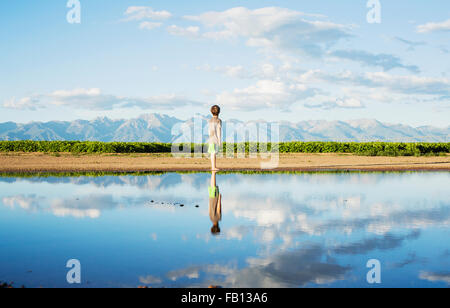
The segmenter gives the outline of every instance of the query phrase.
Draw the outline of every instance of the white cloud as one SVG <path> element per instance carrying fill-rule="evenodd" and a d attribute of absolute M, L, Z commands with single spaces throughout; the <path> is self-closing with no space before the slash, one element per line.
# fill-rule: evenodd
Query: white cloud
<path fill-rule="evenodd" d="M 324 16 L 308 14 L 288 9 L 275 7 L 269 7 L 252 10 L 242 7 L 237 7 L 221 12 L 208 12 L 195 16 L 185 16 L 185 19 L 200 23 L 209 30 L 201 35 L 204 37 L 218 39 L 242 38 L 246 39 L 249 46 L 280 49 L 293 49 L 312 56 L 320 56 L 325 49 L 336 43 L 343 38 L 350 37 L 348 31 L 351 27 L 317 19 Z M 312 18 L 317 20 L 308 20 Z"/>
<path fill-rule="evenodd" d="M 419 41 L 413 41 L 401 38 L 397 36 L 392 39 L 403 44 L 407 46 L 409 51 L 413 51 L 419 46 L 423 46 L 427 45 L 427 43 L 422 41 L 418 42 Z"/>
<path fill-rule="evenodd" d="M 239 65 L 240 66 L 226 66 L 223 71 L 225 74 L 231 77 L 239 77 L 247 75 L 243 66 Z"/>
<path fill-rule="evenodd" d="M 62 107 L 69 107 L 77 109 L 96 110 L 112 110 L 118 108 L 127 108 L 136 107 L 144 109 L 152 107 L 156 107 L 164 109 L 172 109 L 181 105 L 191 104 L 193 105 L 198 103 L 181 96 L 174 94 L 161 95 L 142 98 L 120 96 L 103 94 L 99 88 L 85 89 L 80 88 L 72 90 L 59 90 L 49 94 L 39 94 L 17 100 L 15 98 L 4 101 L 3 107 L 11 109 L 29 109 L 34 110 L 39 108 L 42 109 L 53 106 Z"/>
<path fill-rule="evenodd" d="M 418 96 L 427 97 L 433 97 L 437 100 L 448 101 L 445 97 L 450 96 L 450 79 L 446 78 L 432 77 L 424 77 L 413 75 L 395 75 L 384 72 L 370 72 L 363 74 L 356 74 L 350 71 L 346 71 L 338 73 L 330 73 L 320 70 L 309 70 L 298 76 L 297 80 L 307 84 L 317 82 L 325 82 L 335 84 L 342 84 L 362 87 L 369 90 L 378 91 L 378 95 L 373 95 L 373 97 L 381 97 L 387 95 L 399 94 L 414 101 Z M 387 91 L 380 94 L 379 89 Z"/>
<path fill-rule="evenodd" d="M 446 31 L 444 32 L 450 31 L 450 19 L 447 20 L 442 22 L 432 22 L 417 26 L 417 32 L 422 33 L 436 32 L 441 31 Z"/>
<path fill-rule="evenodd" d="M 199 23 L 202 27 L 181 28 L 174 25 L 169 28 L 170 33 L 178 35 L 218 40 L 233 39 L 244 39 L 247 46 L 259 48 L 272 53 L 278 57 L 282 57 L 289 54 L 306 55 L 314 58 L 339 59 L 344 59 L 375 67 L 381 67 L 386 71 L 398 68 L 405 69 L 411 72 L 417 73 L 421 70 L 415 65 L 406 65 L 400 57 L 388 53 L 376 54 L 360 50 L 338 50 L 332 51 L 332 47 L 345 39 L 353 37 L 352 31 L 355 26 L 336 23 L 326 20 L 326 16 L 309 14 L 294 10 L 277 7 L 266 7 L 253 10 L 243 7 L 237 7 L 222 11 L 212 11 L 193 16 L 184 16 L 186 20 Z M 192 28 L 190 32 L 186 30 Z"/>
<path fill-rule="evenodd" d="M 174 25 L 172 25 L 168 27 L 167 30 L 171 35 L 180 36 L 194 37 L 198 37 L 199 35 L 200 28 L 195 26 L 186 27 L 186 28 L 181 27 Z"/>
<path fill-rule="evenodd" d="M 26 97 L 19 99 L 17 99 L 14 97 L 4 101 L 3 106 L 4 107 L 10 109 L 23 109 L 36 110 L 37 105 L 38 101 L 37 101 L 31 97 Z"/>
<path fill-rule="evenodd" d="M 392 75 L 382 72 L 378 72 L 374 73 L 367 73 L 361 82 L 366 82 L 368 86 L 384 87 L 397 92 L 401 92 L 406 94 L 441 95 L 450 95 L 450 79 L 446 78 L 422 77 L 412 75 L 404 76 Z"/>
<path fill-rule="evenodd" d="M 132 7 L 128 7 L 125 13 L 126 17 L 125 21 L 133 21 L 147 19 L 160 20 L 164 20 L 168 19 L 172 17 L 172 14 L 169 12 L 164 10 L 162 11 L 156 11 L 152 8 L 151 7 L 139 6 L 130 6 Z"/>
<path fill-rule="evenodd" d="M 407 70 L 414 73 L 420 72 L 420 68 L 415 65 L 404 64 L 400 57 L 388 53 L 376 54 L 360 50 L 332 50 L 333 46 L 345 39 L 353 37 L 351 33 L 354 26 L 335 23 L 326 20 L 324 16 L 308 14 L 294 10 L 276 7 L 267 7 L 253 10 L 243 7 L 236 7 L 223 11 L 212 11 L 194 16 L 184 16 L 186 20 L 199 23 L 201 27 L 181 28 L 173 24 L 168 30 L 171 34 L 185 36 L 218 40 L 229 39 L 244 39 L 247 46 L 255 47 L 267 51 L 280 59 L 289 55 L 304 55 L 315 58 L 323 58 L 338 61 L 343 59 L 356 62 L 367 66 L 380 67 L 385 71 L 398 68 Z"/>
<path fill-rule="evenodd" d="M 231 66 L 221 66 L 212 67 L 211 65 L 207 64 L 206 65 L 198 66 L 196 69 L 200 71 L 220 73 L 230 77 L 237 78 L 245 79 L 254 77 L 253 76 L 253 74 L 248 71 L 245 67 L 241 65 Z"/>
<path fill-rule="evenodd" d="M 267 63 L 261 65 L 261 70 L 263 75 L 268 77 L 271 76 L 276 76 L 276 69 L 274 65 Z"/>
<path fill-rule="evenodd" d="M 285 64 L 281 67 L 276 66 L 270 63 L 263 63 L 254 68 L 248 68 L 243 65 L 212 66 L 208 64 L 202 65 L 197 67 L 196 69 L 202 71 L 219 73 L 230 77 L 242 79 L 275 79 L 288 72 L 291 69 Z"/>
<path fill-rule="evenodd" d="M 55 97 L 66 98 L 72 97 L 75 96 L 84 96 L 82 95 L 89 96 L 97 96 L 101 95 L 101 90 L 97 88 L 86 89 L 78 88 L 79 89 L 67 90 L 60 90 L 54 91 L 51 95 Z"/>
<path fill-rule="evenodd" d="M 349 97 L 335 98 L 331 96 L 322 95 L 318 95 L 312 99 L 305 102 L 305 107 L 310 108 L 330 109 L 339 108 L 352 109 L 361 108 L 365 107 L 363 103 L 358 98 L 354 97 Z"/>
<path fill-rule="evenodd" d="M 259 80 L 257 83 L 246 88 L 242 89 L 236 89 L 231 92 L 224 92 L 216 96 L 217 103 L 238 110 L 251 110 L 265 108 L 273 108 L 288 109 L 290 105 L 306 97 L 315 96 L 316 90 L 307 88 L 305 85 L 297 83 L 288 84 L 279 80 Z"/>
<path fill-rule="evenodd" d="M 144 21 L 146 22 L 141 22 L 139 26 L 139 29 L 152 30 L 158 28 L 162 26 L 162 23 L 160 22 L 152 22 Z"/>
<path fill-rule="evenodd" d="M 362 105 L 360 101 L 358 99 L 354 98 L 344 98 L 342 99 L 337 99 L 336 104 L 337 106 L 347 108 L 358 108 L 362 107 Z"/>
<path fill-rule="evenodd" d="M 405 65 L 399 57 L 389 54 L 373 54 L 365 51 L 359 50 L 337 50 L 329 54 L 332 56 L 341 59 L 354 61 L 366 65 L 383 68 L 384 71 L 388 71 L 396 68 L 400 68 L 405 69 L 413 73 L 419 73 L 420 71 L 419 67 L 412 65 Z"/>

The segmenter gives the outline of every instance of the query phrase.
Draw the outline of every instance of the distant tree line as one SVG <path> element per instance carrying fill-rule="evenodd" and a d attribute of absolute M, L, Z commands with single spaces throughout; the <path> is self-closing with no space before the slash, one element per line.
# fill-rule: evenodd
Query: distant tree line
<path fill-rule="evenodd" d="M 260 143 L 246 142 L 244 143 L 223 144 L 223 152 L 246 153 L 274 152 L 287 153 L 346 153 L 367 156 L 407 156 L 446 155 L 450 153 L 450 143 L 420 143 L 376 142 L 293 142 L 271 143 Z M 168 153 L 172 153 L 172 149 L 176 149 L 180 152 L 184 151 L 186 153 L 202 152 L 206 153 L 207 146 L 204 144 L 181 144 L 159 143 L 127 142 L 107 142 L 85 141 L 0 141 L 0 152 L 18 152 L 63 153 Z"/>

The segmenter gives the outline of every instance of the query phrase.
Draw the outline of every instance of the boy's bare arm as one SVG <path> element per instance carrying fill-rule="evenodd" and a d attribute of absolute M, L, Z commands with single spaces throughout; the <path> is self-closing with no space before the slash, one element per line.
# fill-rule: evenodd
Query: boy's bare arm
<path fill-rule="evenodd" d="M 217 135 L 219 140 L 219 146 L 223 145 L 222 144 L 222 121 L 220 121 L 217 127 L 218 129 Z"/>

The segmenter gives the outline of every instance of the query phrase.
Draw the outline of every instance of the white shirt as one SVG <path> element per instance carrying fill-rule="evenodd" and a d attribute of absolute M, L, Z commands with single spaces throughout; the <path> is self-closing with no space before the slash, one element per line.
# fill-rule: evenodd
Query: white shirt
<path fill-rule="evenodd" d="M 209 121 L 209 143 L 211 144 L 215 144 L 219 146 L 223 145 L 222 144 L 222 121 L 217 117 L 212 117 Z"/>

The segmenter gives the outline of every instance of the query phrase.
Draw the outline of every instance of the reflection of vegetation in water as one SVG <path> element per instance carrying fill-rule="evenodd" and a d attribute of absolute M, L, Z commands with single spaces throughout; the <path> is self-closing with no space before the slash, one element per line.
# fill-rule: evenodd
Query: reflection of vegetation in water
<path fill-rule="evenodd" d="M 223 144 L 223 151 L 228 151 L 252 153 L 261 152 L 300 153 L 344 153 L 373 156 L 414 156 L 443 155 L 450 154 L 450 143 L 407 143 L 385 142 L 369 142 L 365 143 L 351 142 L 294 142 L 272 143 L 263 143 L 247 142 L 245 143 Z M 158 143 L 128 142 L 111 142 L 79 141 L 0 141 L 0 152 L 31 152 L 52 153 L 57 156 L 61 153 L 172 153 L 172 148 L 180 149 L 183 144 Z M 193 151 L 202 152 L 202 148 L 205 149 L 205 144 L 184 144 Z"/>
<path fill-rule="evenodd" d="M 22 172 L 0 173 L 0 177 L 7 177 L 30 178 L 38 178 L 59 177 L 93 177 L 116 176 L 137 176 L 154 175 L 154 176 L 166 174 L 168 172 L 109 172 L 96 171 L 92 172 Z"/>
<path fill-rule="evenodd" d="M 137 172 L 104 172 L 100 171 L 98 172 L 92 171 L 94 172 L 17 172 L 4 173 L 0 172 L 0 177 L 7 178 L 38 178 L 61 177 L 94 177 L 117 176 L 159 176 L 167 174 L 210 174 L 210 171 L 159 171 Z M 231 174 L 254 175 L 262 175 L 279 174 L 294 175 L 317 174 L 375 174 L 399 174 L 440 172 L 438 171 L 370 171 L 348 170 L 333 170 L 331 171 L 325 170 L 323 171 L 222 171 L 218 174 Z"/>
<path fill-rule="evenodd" d="M 14 288 L 13 283 L 7 283 L 0 281 L 0 289 L 12 289 Z M 24 288 L 23 285 L 22 288 Z"/>

